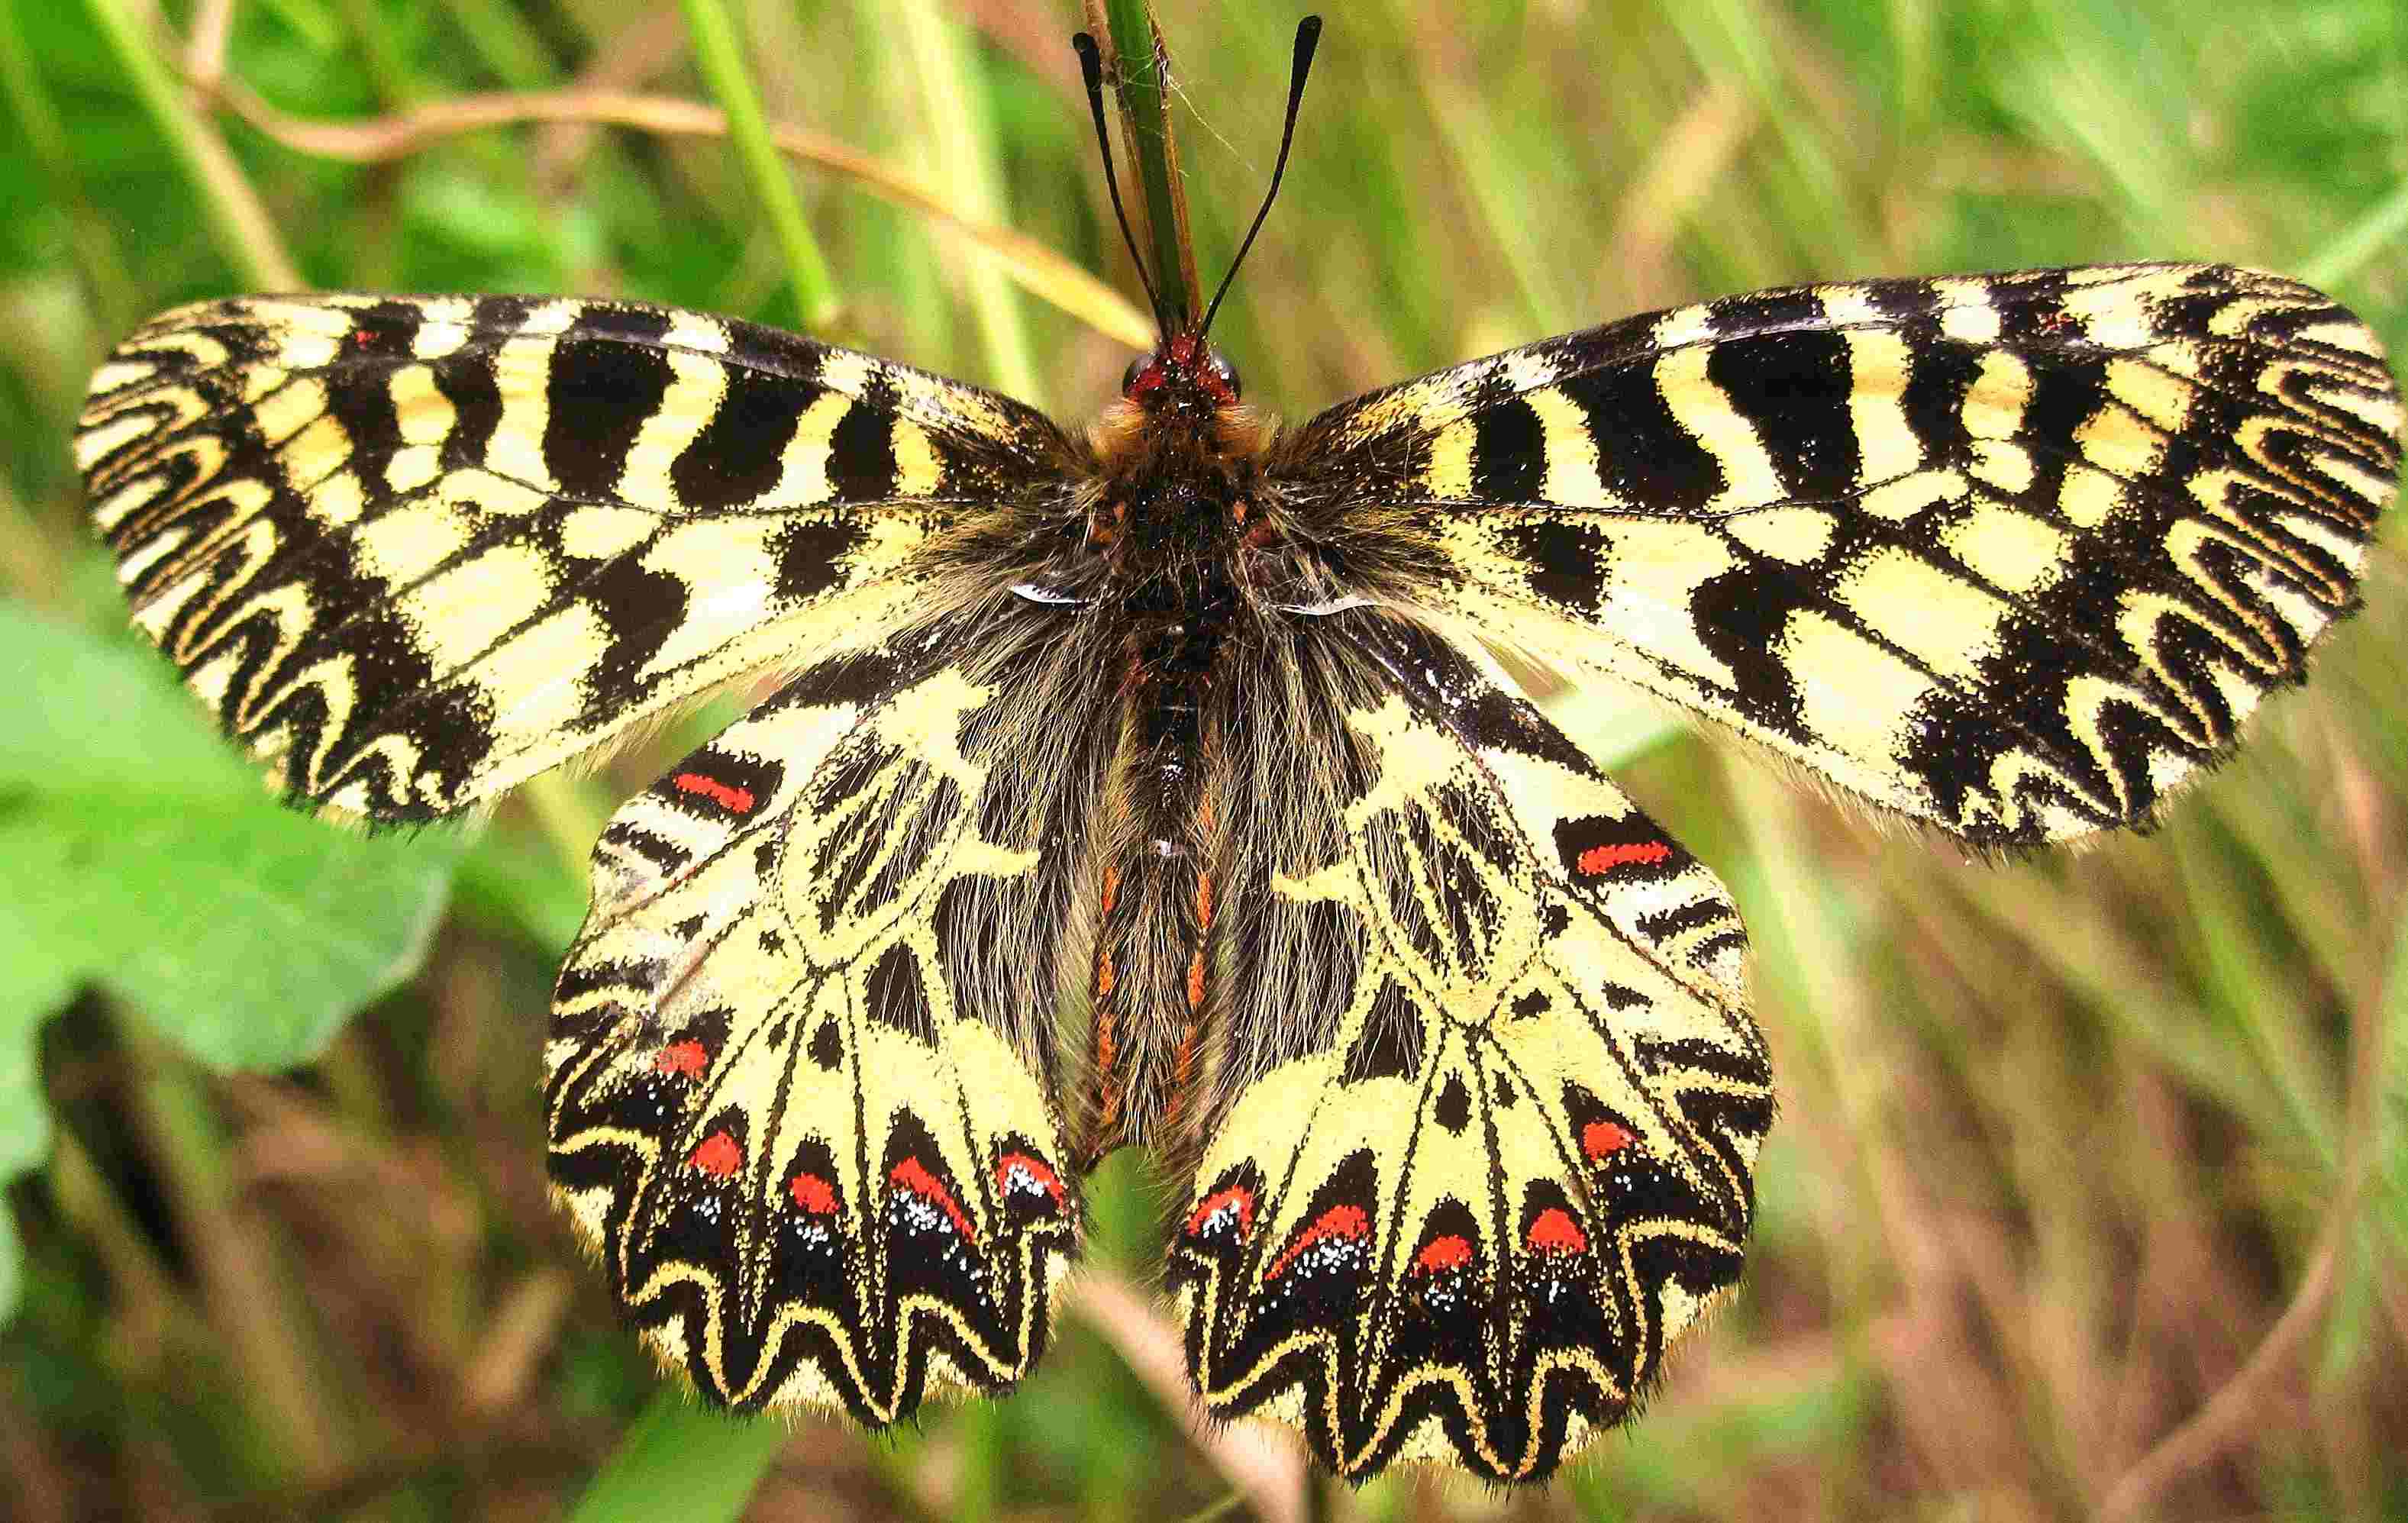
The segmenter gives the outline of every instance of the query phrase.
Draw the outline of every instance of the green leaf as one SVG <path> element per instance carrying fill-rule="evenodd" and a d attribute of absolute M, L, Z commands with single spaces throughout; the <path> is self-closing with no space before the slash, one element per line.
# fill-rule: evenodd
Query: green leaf
<path fill-rule="evenodd" d="M 664 1383 L 579 1501 L 570 1523 L 639 1523 L 675 1518 L 680 1523 L 712 1523 L 739 1517 L 768 1466 L 794 1436 L 786 1423 L 776 1417 L 740 1417 L 703 1406 L 682 1383 Z"/>
<path fill-rule="evenodd" d="M 16 722 L 0 733 L 0 858 L 12 890 L 0 904 L 0 1181 L 36 1166 L 49 1141 L 35 1070 L 36 1028 L 83 985 L 97 984 L 123 999 L 135 1016 L 204 1062 L 222 1068 L 273 1069 L 306 1061 L 321 1051 L 344 1019 L 405 979 L 418 966 L 466 836 L 452 831 L 370 838 L 287 812 L 264 790 L 257 772 L 219 739 L 156 655 L 0 605 L 0 681 L 13 696 Z"/>

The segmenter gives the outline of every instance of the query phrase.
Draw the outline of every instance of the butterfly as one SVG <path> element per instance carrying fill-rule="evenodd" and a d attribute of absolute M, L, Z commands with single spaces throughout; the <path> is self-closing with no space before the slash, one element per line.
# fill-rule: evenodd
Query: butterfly
<path fill-rule="evenodd" d="M 1730 894 L 1524 696 L 1516 671 L 1622 683 L 1738 734 L 1870 804 L 1980 849 L 2020 849 L 2148 821 L 2355 606 L 2366 541 L 2397 478 L 2401 410 L 2377 339 L 2326 295 L 2281 277 L 2211 264 L 2142 264 L 1790 287 L 1628 318 L 1434 372 L 1278 427 L 1250 407 L 1203 314 L 1156 304 L 1164 336 L 1083 432 L 989 391 L 754 323 L 633 302 L 518 296 L 259 295 L 182 307 L 134 333 L 95 374 L 76 448 L 137 625 L 296 807 L 401 825 L 455 815 L 742 677 L 785 673 L 774 694 L 618 811 L 594 851 L 591 911 L 560 972 L 545 1054 L 551 1176 L 628 1318 L 666 1363 L 729 1407 L 819 1406 L 883 1428 L 943 1391 L 1005 1392 L 1039 1359 L 1082 1230 L 1082 1176 L 1117 1147 L 1154 1148 L 1181 1185 L 1165 1274 L 1204 1410 L 1286 1422 L 1340 1476 L 1427 1458 L 1497 1481 L 1534 1481 L 1632 1413 L 1677 1340 L 1738 1283 L 1774 1089 Z M 1317 22 L 1300 29 L 1282 167 Z"/>

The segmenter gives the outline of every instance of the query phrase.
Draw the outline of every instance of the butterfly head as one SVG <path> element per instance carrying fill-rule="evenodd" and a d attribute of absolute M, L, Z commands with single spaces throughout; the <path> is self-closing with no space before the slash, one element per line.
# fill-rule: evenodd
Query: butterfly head
<path fill-rule="evenodd" d="M 1168 338 L 1152 354 L 1133 359 L 1124 378 L 1123 397 L 1152 416 L 1209 417 L 1240 402 L 1240 385 L 1236 369 L 1227 359 L 1198 334 L 1182 332 Z"/>
<path fill-rule="evenodd" d="M 1186 237 L 1183 202 L 1177 210 L 1179 269 L 1158 271 L 1170 283 L 1161 286 L 1150 275 L 1120 194 L 1102 98 L 1104 74 L 1098 46 L 1086 33 L 1074 36 L 1111 203 L 1130 254 L 1164 337 L 1152 354 L 1133 360 L 1124 379 L 1120 428 L 1138 418 L 1157 423 L 1233 423 L 1240 390 L 1234 366 L 1206 341 L 1214 318 L 1275 200 L 1292 145 L 1301 96 L 1322 26 L 1319 16 L 1307 16 L 1298 24 L 1280 149 L 1264 199 L 1218 290 L 1198 318 L 1188 293 L 1194 288 L 1194 260 Z"/>
<path fill-rule="evenodd" d="M 1115 468 L 1154 469 L 1152 463 L 1168 459 L 1221 459 L 1259 454 L 1274 428 L 1270 421 L 1241 403 L 1240 377 L 1232 363 L 1198 333 L 1191 329 L 1174 332 L 1151 352 L 1133 359 L 1124 376 L 1121 396 L 1105 409 L 1089 437 L 1099 458 Z"/>

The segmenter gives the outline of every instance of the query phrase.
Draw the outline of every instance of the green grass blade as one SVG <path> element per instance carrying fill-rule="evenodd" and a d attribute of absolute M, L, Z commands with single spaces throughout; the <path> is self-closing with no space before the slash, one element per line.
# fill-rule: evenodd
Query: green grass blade
<path fill-rule="evenodd" d="M 1192 252 L 1182 240 L 1184 222 L 1165 79 L 1153 47 L 1154 22 L 1146 0 L 1106 0 L 1112 43 L 1118 62 L 1118 97 L 1130 137 L 1125 149 L 1137 163 L 1146 220 L 1153 245 L 1152 277 L 1164 310 L 1174 323 L 1183 314 L 1201 316 L 1201 292 L 1197 290 Z"/>
<path fill-rule="evenodd" d="M 930 127 L 932 156 L 955 215 L 999 226 L 1010 222 L 985 79 L 960 24 L 927 5 L 903 5 L 897 16 L 921 84 L 922 113 Z M 968 295 L 995 384 L 1025 399 L 1044 406 L 1047 391 L 1031 349 L 1020 296 L 1003 269 L 979 246 L 961 239 Z"/>
<path fill-rule="evenodd" d="M 725 113 L 739 162 L 779 243 L 802 322 L 812 331 L 828 329 L 839 316 L 842 304 L 825 260 L 805 217 L 789 171 L 773 144 L 758 93 L 743 58 L 731 18 L 721 0 L 681 0 L 698 67 Z"/>
<path fill-rule="evenodd" d="M 218 245 L 251 288 L 292 292 L 307 285 L 285 248 L 272 218 L 218 134 L 192 107 L 181 87 L 147 40 L 126 0 L 87 0 L 91 13 L 141 104 L 179 165 L 199 193 Z"/>
<path fill-rule="evenodd" d="M 681 1382 L 665 1383 L 581 1496 L 569 1523 L 710 1523 L 738 1519 L 764 1474 L 793 1435 L 783 1422 L 770 1417 L 739 1418 L 707 1407 Z"/>
<path fill-rule="evenodd" d="M 2302 263 L 2299 277 L 2315 285 L 2328 286 L 2351 280 L 2366 264 L 2408 235 L 2408 180 L 2357 219 L 2322 251 Z"/>

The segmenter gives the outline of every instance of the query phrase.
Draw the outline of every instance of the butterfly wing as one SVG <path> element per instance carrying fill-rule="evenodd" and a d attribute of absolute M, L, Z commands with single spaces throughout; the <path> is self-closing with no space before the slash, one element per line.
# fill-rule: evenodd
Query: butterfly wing
<path fill-rule="evenodd" d="M 1228 729 L 1233 783 L 1223 792 L 1238 855 L 1224 940 L 1213 1103 L 1197 1118 L 1194 1186 L 1173 1236 L 1168 1276 L 1184 1311 L 1189 1367 L 1210 1412 L 1287 1421 L 1337 1473 L 1361 1479 L 1398 1458 L 1448 1459 L 1492 1480 L 1534 1480 L 1629 1411 L 1659 1370 L 1666 1346 L 1737 1278 L 1752 1204 L 1750 1171 L 1772 1111 L 1767 1055 L 1741 987 L 1745 934 L 1713 875 L 1658 830 L 1531 707 L 1440 639 L 1356 611 L 1306 625 L 1267 659 L 1282 678 L 1254 683 L 1259 725 Z"/>
<path fill-rule="evenodd" d="M 179 309 L 133 334 L 95 375 L 76 446 L 101 530 L 118 557 L 138 625 L 160 644 L 231 733 L 279 768 L 292 799 L 394 820 L 429 819 L 491 797 L 716 683 L 782 657 L 806 612 L 813 648 L 872 641 L 930 591 L 894 575 L 965 506 L 1057 485 L 1061 436 L 1040 414 L 986 392 L 749 323 L 632 303 L 491 297 L 329 296 L 237 298 Z"/>
<path fill-rule="evenodd" d="M 2157 264 L 1791 288 L 1634 318 L 1444 370 L 1333 409 L 1298 431 L 1283 468 L 1293 496 L 1341 505 L 1331 538 L 1377 524 L 1354 563 L 1403 567 L 1397 600 L 1467 620 L 1479 636 L 1573 671 L 1604 672 L 1736 729 L 1867 798 L 1981 844 L 2039 842 L 2143 819 L 2167 790 L 2218 755 L 2268 689 L 2300 679 L 2308 648 L 2355 600 L 2368 533 L 2396 487 L 2401 409 L 2375 337 L 2321 294 L 2286 279 L 2223 266 Z"/>
<path fill-rule="evenodd" d="M 1033 733 L 1025 668 L 1049 654 L 1005 630 L 942 624 L 867 651 L 825 659 L 624 806 L 596 845 L 593 909 L 560 978 L 548 1052 L 551 1165 L 556 1189 L 600 1254 L 618 1300 L 657 1350 L 714 1399 L 741 1408 L 803 1402 L 841 1410 L 874 1428 L 906 1417 L 927 1394 L 950 1387 L 998 1392 L 1028 1370 L 1045 1344 L 1051 1299 L 1073 1252 L 1080 1207 L 1063 1149 L 1053 1027 L 1086 805 L 1097 791 L 1111 739 Z"/>

